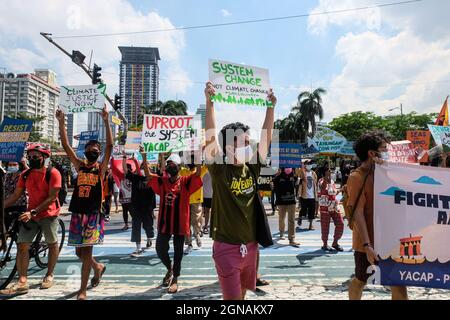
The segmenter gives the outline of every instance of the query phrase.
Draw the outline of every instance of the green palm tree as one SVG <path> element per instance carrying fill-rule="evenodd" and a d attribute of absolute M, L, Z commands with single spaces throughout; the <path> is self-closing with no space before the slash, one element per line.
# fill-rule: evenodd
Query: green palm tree
<path fill-rule="evenodd" d="M 279 130 L 279 139 L 282 141 L 303 141 L 305 138 L 305 131 L 303 130 L 303 126 L 299 125 L 300 117 L 299 113 L 290 113 L 286 118 L 275 121 L 274 128 Z"/>
<path fill-rule="evenodd" d="M 298 97 L 297 105 L 291 110 L 299 114 L 298 125 L 302 126 L 305 132 L 307 133 L 311 131 L 310 135 L 312 138 L 315 134 L 317 128 L 316 121 L 316 116 L 322 121 L 324 114 L 322 103 L 322 95 L 326 94 L 326 90 L 322 88 L 316 88 L 313 92 L 305 91 L 300 93 Z"/>
<path fill-rule="evenodd" d="M 161 108 L 160 113 L 162 115 L 187 115 L 187 109 L 188 109 L 187 105 L 184 101 L 180 100 L 176 101 L 173 100 L 169 100 L 165 102 Z"/>

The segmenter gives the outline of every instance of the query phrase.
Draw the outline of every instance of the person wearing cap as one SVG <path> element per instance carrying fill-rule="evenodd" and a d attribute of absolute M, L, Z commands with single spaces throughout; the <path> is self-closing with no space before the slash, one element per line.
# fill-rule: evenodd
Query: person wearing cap
<path fill-rule="evenodd" d="M 192 194 L 202 187 L 201 170 L 201 165 L 197 166 L 196 173 L 188 176 L 180 176 L 181 160 L 179 154 L 171 154 L 164 163 L 163 154 L 160 154 L 161 171 L 162 176 L 155 175 L 150 172 L 147 162 L 146 153 L 142 153 L 144 171 L 149 180 L 148 184 L 160 198 L 160 202 L 157 227 L 156 251 L 158 256 L 167 269 L 162 285 L 168 288 L 168 293 L 172 294 L 178 292 L 178 278 L 180 275 L 185 237 L 190 237 L 190 212 L 189 199 Z M 169 254 L 169 242 L 172 237 L 174 246 L 174 256 L 172 264 Z"/>
<path fill-rule="evenodd" d="M 58 197 L 58 193 L 61 187 L 61 175 L 57 169 L 53 168 L 47 168 L 51 152 L 48 148 L 39 144 L 31 144 L 27 150 L 27 156 L 30 168 L 22 173 L 19 178 L 15 191 L 5 202 L 5 208 L 13 206 L 20 197 L 24 195 L 26 190 L 28 197 L 28 201 L 27 210 L 18 217 L 22 223 L 20 227 L 17 242 L 17 251 L 16 264 L 19 275 L 19 279 L 17 283 L 4 290 L 0 291 L 1 295 L 15 295 L 28 293 L 29 287 L 27 280 L 27 274 L 29 263 L 29 249 L 31 244 L 39 231 L 42 231 L 49 248 L 48 265 L 48 269 L 46 274 L 41 283 L 41 289 L 47 289 L 52 287 L 54 279 L 53 271 L 56 265 L 59 252 L 57 231 L 59 225 L 57 217 L 60 215 L 60 206 Z"/>

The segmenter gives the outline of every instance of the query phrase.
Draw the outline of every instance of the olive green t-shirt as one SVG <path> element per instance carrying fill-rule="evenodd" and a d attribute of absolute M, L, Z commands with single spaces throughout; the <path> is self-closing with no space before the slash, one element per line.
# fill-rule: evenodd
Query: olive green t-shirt
<path fill-rule="evenodd" d="M 213 190 L 212 209 L 212 239 L 229 244 L 246 244 L 255 241 L 256 225 L 254 205 L 256 190 L 256 183 L 260 174 L 261 164 L 258 159 L 258 164 L 245 164 L 241 166 L 236 166 L 229 164 L 212 164 L 207 166 L 211 176 Z"/>

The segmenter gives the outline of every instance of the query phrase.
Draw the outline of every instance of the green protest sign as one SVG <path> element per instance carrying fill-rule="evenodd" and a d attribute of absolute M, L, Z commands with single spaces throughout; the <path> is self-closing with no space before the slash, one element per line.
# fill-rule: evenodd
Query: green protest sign
<path fill-rule="evenodd" d="M 209 78 L 215 89 L 216 95 L 212 97 L 212 101 L 218 103 L 236 104 L 252 106 L 272 107 L 272 103 L 266 99 L 270 88 L 269 73 L 268 69 L 234 63 L 215 59 L 209 59 Z"/>

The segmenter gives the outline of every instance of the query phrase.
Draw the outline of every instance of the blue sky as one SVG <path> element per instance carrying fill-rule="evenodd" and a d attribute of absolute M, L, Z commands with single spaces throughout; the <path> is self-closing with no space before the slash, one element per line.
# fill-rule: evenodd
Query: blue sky
<path fill-rule="evenodd" d="M 450 2 L 443 0 L 425 0 L 416 4 L 339 14 L 216 28 L 102 38 L 62 39 L 57 40 L 68 49 L 79 49 L 88 55 L 93 49 L 95 62 L 102 66 L 109 93 L 114 95 L 118 88 L 119 45 L 148 45 L 160 47 L 160 66 L 162 79 L 160 96 L 161 100 L 178 98 L 186 101 L 192 113 L 204 100 L 202 83 L 207 80 L 207 62 L 210 57 L 268 68 L 274 90 L 278 98 L 277 117 L 286 116 L 301 90 L 324 86 L 329 92 L 324 98 L 325 122 L 340 114 L 358 110 L 375 112 L 379 114 L 394 114 L 389 109 L 402 103 L 406 112 L 437 112 L 450 91 L 450 22 L 447 15 L 450 10 Z M 58 72 L 58 84 L 85 84 L 87 79 L 72 63 L 39 35 L 39 31 L 51 32 L 55 35 L 77 35 L 146 30 L 266 18 L 353 8 L 393 2 L 389 0 L 292 0 L 208 1 L 178 0 L 158 1 L 116 0 L 76 0 L 69 3 L 55 0 L 17 1 L 0 0 L 0 7 L 10 14 L 0 16 L 0 66 L 14 73 L 30 72 L 35 68 L 50 68 Z M 240 106 L 218 106 L 218 127 L 228 121 L 238 119 L 256 128 L 262 124 L 264 111 Z"/>

